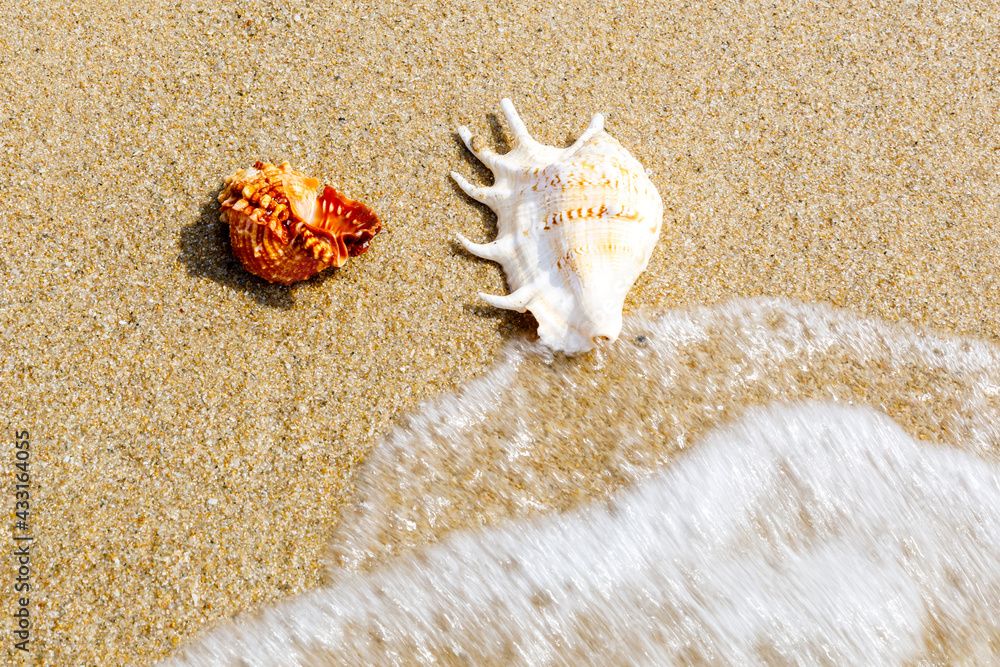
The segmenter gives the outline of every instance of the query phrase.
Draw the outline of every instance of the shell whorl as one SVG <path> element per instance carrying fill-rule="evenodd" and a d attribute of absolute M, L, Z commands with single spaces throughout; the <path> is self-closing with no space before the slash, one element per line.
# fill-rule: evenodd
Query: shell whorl
<path fill-rule="evenodd" d="M 479 293 L 480 298 L 494 307 L 520 311 L 530 310 L 539 323 L 539 336 L 545 344 L 571 354 L 590 350 L 599 339 L 616 340 L 621 328 L 621 312 L 627 292 L 646 266 L 659 233 L 662 217 L 662 201 L 642 166 L 620 144 L 604 131 L 604 116 L 596 113 L 583 134 L 570 146 L 562 149 L 538 143 L 531 137 L 509 98 L 500 103 L 514 137 L 513 149 L 502 156 L 488 149 L 474 149 L 472 133 L 464 126 L 457 130 L 468 149 L 495 174 L 492 187 L 475 186 L 454 171 L 451 176 L 466 194 L 490 207 L 498 216 L 498 237 L 490 243 L 475 243 L 458 234 L 459 240 L 470 253 L 502 264 L 512 293 L 504 296 Z"/>

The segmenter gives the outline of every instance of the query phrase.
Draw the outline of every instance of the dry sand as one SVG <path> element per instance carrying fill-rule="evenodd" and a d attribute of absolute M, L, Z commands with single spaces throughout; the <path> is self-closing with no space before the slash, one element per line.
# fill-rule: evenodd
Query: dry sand
<path fill-rule="evenodd" d="M 361 461 L 403 412 L 483 371 L 508 337 L 532 334 L 532 318 L 481 306 L 476 291 L 505 292 L 500 268 L 457 249 L 455 231 L 481 241 L 496 233 L 492 213 L 464 196 L 447 176 L 453 168 L 483 183 L 489 175 L 461 146 L 453 129 L 463 123 L 504 151 L 509 134 L 497 115 L 499 98 L 511 96 L 536 139 L 564 146 L 601 110 L 609 131 L 647 167 L 665 202 L 664 231 L 648 270 L 631 294 L 626 309 L 714 303 L 732 296 L 785 295 L 994 341 L 1000 333 L 994 225 L 999 199 L 1000 5 L 981 3 L 601 3 L 239 2 L 239 3 L 20 2 L 0 7 L 4 169 L 0 247 L 2 334 L 3 507 L 14 510 L 14 432 L 31 433 L 32 635 L 28 653 L 13 650 L 14 564 L 5 558 L 0 581 L 2 655 L 18 664 L 144 664 L 157 660 L 212 625 L 318 585 L 327 543 Z M 257 160 L 285 161 L 375 208 L 387 228 L 365 255 L 294 288 L 270 285 L 245 273 L 231 256 L 215 200 L 224 176 Z"/>

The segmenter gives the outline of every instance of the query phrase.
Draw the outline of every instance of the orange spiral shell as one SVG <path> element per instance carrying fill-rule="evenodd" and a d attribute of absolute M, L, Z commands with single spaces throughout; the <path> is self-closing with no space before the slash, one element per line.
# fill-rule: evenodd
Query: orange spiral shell
<path fill-rule="evenodd" d="M 319 181 L 293 171 L 287 161 L 277 166 L 257 161 L 252 169 L 239 171 L 225 179 L 226 185 L 218 197 L 221 207 L 220 219 L 229 225 L 231 242 L 234 253 L 248 271 L 266 280 L 287 285 L 309 278 L 329 266 L 342 266 L 348 257 L 359 255 L 366 251 L 372 239 L 381 229 L 381 223 L 376 215 L 361 203 L 350 200 L 327 185 L 317 197 Z"/>

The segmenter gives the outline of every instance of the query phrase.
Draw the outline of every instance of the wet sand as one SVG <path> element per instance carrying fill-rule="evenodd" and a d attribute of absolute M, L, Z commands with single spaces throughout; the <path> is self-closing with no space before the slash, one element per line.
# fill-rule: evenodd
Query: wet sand
<path fill-rule="evenodd" d="M 149 664 L 211 627 L 317 586 L 322 580 L 328 542 L 367 453 L 408 410 L 484 371 L 506 339 L 534 335 L 532 317 L 494 310 L 477 301 L 476 291 L 506 292 L 499 266 L 471 257 L 453 242 L 456 231 L 480 242 L 496 234 L 493 214 L 461 193 L 447 175 L 454 169 L 483 184 L 489 173 L 461 146 L 454 129 L 463 123 L 501 152 L 510 147 L 498 100 L 509 95 L 537 140 L 566 146 L 600 110 L 608 130 L 647 167 L 665 202 L 664 228 L 650 265 L 626 301 L 626 310 L 712 304 L 737 296 L 786 296 L 995 342 L 999 331 L 994 223 L 1000 198 L 1000 97 L 993 88 L 1000 72 L 997 4 L 879 7 L 840 3 L 775 10 L 770 3 L 697 4 L 692 6 L 380 3 L 252 2 L 225 8 L 199 3 L 28 5 L 0 8 L 5 174 L 0 252 L 3 349 L 4 506 L 14 510 L 14 432 L 28 429 L 32 441 L 30 651 L 15 652 L 12 631 L 14 568 L 5 565 L 0 654 L 18 664 Z M 364 256 L 296 287 L 274 286 L 248 275 L 232 257 L 215 199 L 225 176 L 258 160 L 284 161 L 376 209 L 386 228 Z"/>

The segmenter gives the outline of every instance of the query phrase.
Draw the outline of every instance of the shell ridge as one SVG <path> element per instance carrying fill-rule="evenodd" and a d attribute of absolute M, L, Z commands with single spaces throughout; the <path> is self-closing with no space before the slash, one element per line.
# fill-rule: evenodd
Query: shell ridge
<path fill-rule="evenodd" d="M 479 292 L 478 297 L 488 304 L 497 308 L 516 311 L 521 313 L 525 312 L 535 299 L 535 293 L 527 284 L 508 295 L 496 295 Z"/>
<path fill-rule="evenodd" d="M 477 150 L 473 145 L 473 136 L 470 130 L 465 126 L 459 126 L 458 132 L 463 142 L 467 148 L 475 157 L 492 171 L 496 172 L 496 165 L 503 160 L 502 156 L 487 148 Z"/>
<path fill-rule="evenodd" d="M 497 203 L 500 198 L 497 192 L 492 187 L 478 186 L 474 185 L 458 173 L 453 171 L 451 177 L 463 191 L 470 197 L 488 206 L 495 211 Z"/>
<path fill-rule="evenodd" d="M 521 146 L 528 147 L 541 146 L 531 136 L 522 120 L 516 110 L 510 98 L 503 98 L 501 101 L 501 108 L 510 127 L 514 135 L 515 150 Z"/>
<path fill-rule="evenodd" d="M 476 256 L 492 261 L 501 262 L 509 257 L 511 250 L 509 243 L 506 243 L 500 238 L 492 242 L 481 244 L 470 241 L 462 235 L 458 233 L 457 238 L 466 250 Z"/>
<path fill-rule="evenodd" d="M 565 157 L 570 157 L 574 155 L 593 139 L 598 135 L 604 132 L 604 116 L 600 113 L 595 113 L 588 126 L 581 135 L 572 145 L 565 149 L 564 154 Z"/>

